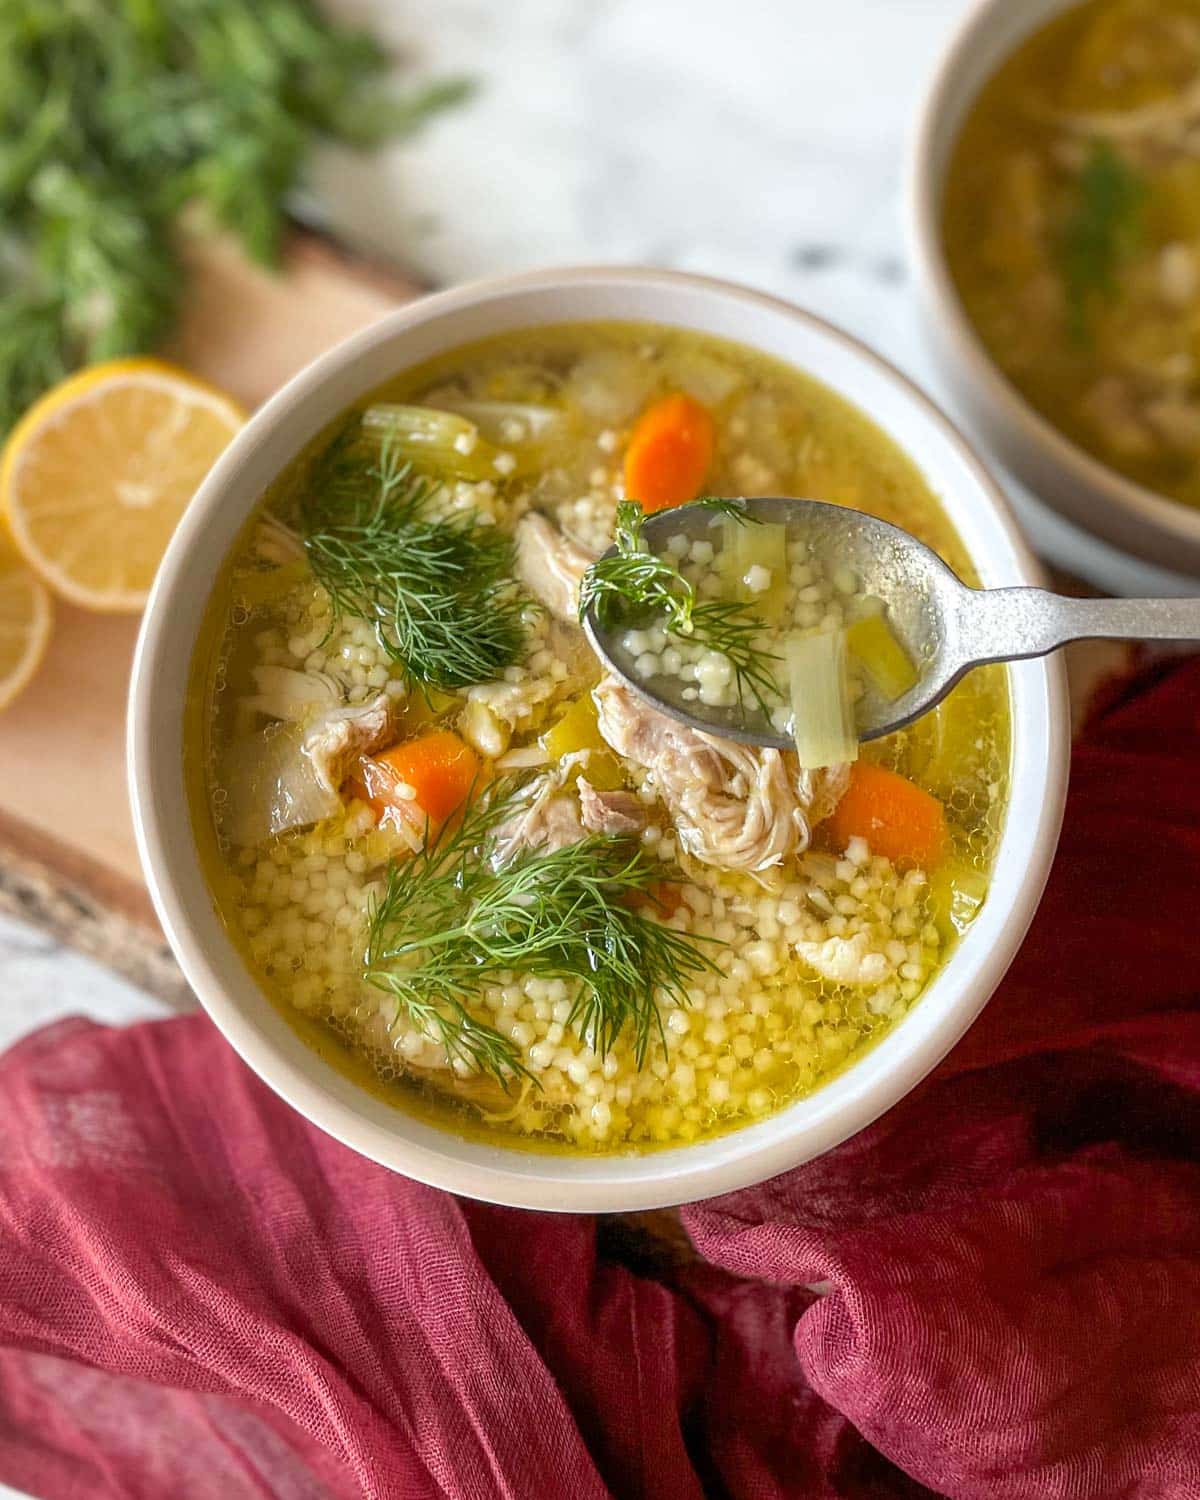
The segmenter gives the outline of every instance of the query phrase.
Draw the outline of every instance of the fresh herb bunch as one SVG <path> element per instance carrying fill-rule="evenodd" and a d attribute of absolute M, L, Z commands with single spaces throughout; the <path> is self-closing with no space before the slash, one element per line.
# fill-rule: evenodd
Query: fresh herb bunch
<path fill-rule="evenodd" d="M 471 512 L 448 520 L 431 516 L 428 510 L 440 487 L 402 460 L 389 437 L 377 448 L 364 448 L 356 421 L 333 442 L 309 482 L 300 515 L 302 541 L 313 573 L 330 595 L 335 618 L 347 615 L 370 621 L 386 654 L 398 663 L 411 686 L 453 689 L 491 680 L 522 659 L 527 643 L 522 616 L 527 604 L 512 580 L 512 541 L 498 527 L 482 524 Z"/>
<path fill-rule="evenodd" d="M 305 0 L 0 0 L 0 436 L 41 391 L 80 364 L 150 348 L 168 327 L 182 277 L 172 235 L 179 211 L 195 202 L 218 224 L 232 228 L 255 257 L 269 263 L 277 257 L 287 197 L 295 190 L 309 148 L 320 133 L 354 146 L 369 146 L 412 129 L 430 114 L 464 96 L 464 84 L 453 80 L 397 99 L 380 86 L 387 57 L 372 36 L 331 23 Z"/>
<path fill-rule="evenodd" d="M 1136 248 L 1146 190 L 1144 179 L 1107 141 L 1095 141 L 1076 181 L 1073 205 L 1063 229 L 1059 252 L 1060 266 L 1066 292 L 1068 324 L 1073 338 L 1086 343 L 1090 308 L 1094 297 L 1113 291 L 1118 264 Z"/>
<path fill-rule="evenodd" d="M 615 525 L 615 554 L 600 559 L 587 570 L 580 589 L 579 611 L 581 620 L 592 609 L 601 628 L 641 625 L 660 618 L 669 633 L 725 655 L 732 665 L 740 703 L 750 694 L 763 714 L 769 714 L 779 691 L 771 666 L 780 659 L 758 645 L 763 625 L 740 601 L 700 600 L 695 589 L 672 561 L 650 552 L 642 535 L 646 517 L 637 501 L 618 502 Z M 739 501 L 706 497 L 690 503 L 743 524 L 760 524 Z"/>
<path fill-rule="evenodd" d="M 515 792 L 508 786 L 473 807 L 456 828 L 445 828 L 416 856 L 390 865 L 385 889 L 371 912 L 365 974 L 367 981 L 393 996 L 412 1018 L 445 1046 L 448 1056 L 507 1083 L 523 1070 L 515 1044 L 471 1015 L 482 988 L 502 972 L 513 970 L 566 981 L 575 991 L 568 1023 L 603 1057 L 627 1031 L 638 1067 L 644 1064 L 653 1034 L 662 1034 L 657 998 L 661 992 L 684 1004 L 689 981 L 713 965 L 696 938 L 662 925 L 630 900 L 648 893 L 661 874 L 636 844 L 625 838 L 594 834 L 559 850 L 526 849 L 498 869 L 492 864 L 491 835 L 498 821 L 511 810 Z"/>

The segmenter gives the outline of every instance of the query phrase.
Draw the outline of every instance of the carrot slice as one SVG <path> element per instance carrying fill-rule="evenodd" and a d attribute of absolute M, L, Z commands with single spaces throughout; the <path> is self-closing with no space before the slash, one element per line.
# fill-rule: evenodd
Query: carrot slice
<path fill-rule="evenodd" d="M 469 746 L 456 734 L 448 730 L 434 730 L 361 762 L 361 779 L 371 806 L 381 820 L 391 814 L 413 821 L 413 813 L 437 825 L 447 820 L 466 800 L 479 774 L 479 760 Z"/>
<path fill-rule="evenodd" d="M 848 788 L 822 830 L 824 841 L 837 850 L 844 850 L 852 837 L 863 837 L 873 854 L 884 856 L 897 865 L 931 870 L 944 858 L 949 840 L 943 807 L 932 795 L 897 773 L 862 760 L 853 764 Z"/>
<path fill-rule="evenodd" d="M 624 460 L 624 482 L 626 497 L 639 502 L 648 514 L 691 501 L 700 494 L 712 460 L 715 443 L 714 422 L 707 408 L 686 394 L 674 394 L 659 400 L 645 410 L 634 427 Z"/>

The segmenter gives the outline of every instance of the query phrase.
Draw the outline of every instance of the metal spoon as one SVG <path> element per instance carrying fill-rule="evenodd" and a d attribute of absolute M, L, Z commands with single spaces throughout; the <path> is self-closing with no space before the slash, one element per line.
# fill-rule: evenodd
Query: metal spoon
<path fill-rule="evenodd" d="M 976 590 L 965 585 L 929 547 L 902 529 L 863 512 L 814 500 L 773 497 L 745 500 L 748 513 L 760 521 L 786 524 L 794 535 L 807 541 L 814 555 L 853 572 L 863 595 L 877 595 L 887 606 L 889 623 L 921 674 L 914 688 L 891 702 L 867 686 L 856 707 L 859 737 L 868 741 L 901 729 L 934 708 L 969 670 L 987 663 L 1039 657 L 1078 639 L 1200 641 L 1200 599 L 1077 599 L 1030 587 Z M 583 623 L 593 647 L 610 670 L 657 709 L 692 728 L 745 743 L 788 749 L 793 741 L 757 712 L 709 708 L 698 714 L 689 705 L 656 691 L 663 679 L 642 680 L 633 674 L 633 661 L 619 641 L 626 627 L 603 630 L 589 609 Z M 680 534 L 719 540 L 721 521 L 704 508 L 687 506 L 658 513 L 646 519 L 643 535 L 650 552 L 664 552 L 668 538 Z"/>

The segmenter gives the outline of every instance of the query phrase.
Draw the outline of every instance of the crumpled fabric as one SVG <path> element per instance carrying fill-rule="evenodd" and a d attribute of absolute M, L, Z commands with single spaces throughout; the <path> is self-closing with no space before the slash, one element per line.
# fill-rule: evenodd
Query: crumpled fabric
<path fill-rule="evenodd" d="M 760 1186 L 683 1211 L 696 1256 L 641 1260 L 603 1223 L 475 1205 L 388 1173 L 313 1130 L 251 1075 L 201 1015 L 116 1030 L 71 1020 L 31 1036 L 0 1061 L 0 1480 L 53 1500 L 370 1497 L 541 1500 L 949 1496 L 959 1500 L 1175 1500 L 1200 1493 L 1200 659 L 1140 681 L 1107 709 L 1077 747 L 1064 838 L 1046 898 L 1021 955 L 982 1018 L 938 1072 L 879 1122 L 827 1156 Z"/>

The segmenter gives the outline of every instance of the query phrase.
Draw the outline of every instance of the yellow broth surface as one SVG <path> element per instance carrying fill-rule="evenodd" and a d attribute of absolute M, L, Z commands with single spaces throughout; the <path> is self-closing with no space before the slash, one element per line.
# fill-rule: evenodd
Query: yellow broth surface
<path fill-rule="evenodd" d="M 952 275 L 969 317 L 998 366 L 1030 403 L 1076 444 L 1112 468 L 1156 492 L 1192 506 L 1200 500 L 1200 0 L 1089 0 L 1040 29 L 1018 49 L 983 88 L 956 143 L 946 183 L 942 229 Z"/>
<path fill-rule="evenodd" d="M 801 810 L 786 856 L 760 869 L 726 868 L 696 854 L 697 838 L 652 768 L 597 739 L 593 691 L 601 672 L 576 623 L 540 606 L 524 609 L 522 658 L 492 679 L 447 691 L 413 689 L 369 622 L 334 606 L 295 539 L 323 485 L 322 454 L 380 403 L 475 413 L 484 438 L 441 451 L 415 440 L 406 451 L 435 485 L 434 510 L 479 519 L 504 536 L 536 516 L 589 556 L 609 545 L 631 430 L 647 407 L 666 394 L 685 392 L 710 412 L 716 441 L 704 489 L 718 495 L 798 494 L 863 508 L 915 531 L 969 579 L 972 571 L 956 534 L 913 463 L 861 413 L 812 378 L 734 344 L 655 326 L 609 324 L 545 328 L 466 347 L 396 379 L 327 432 L 273 484 L 217 583 L 194 662 L 189 731 L 194 821 L 218 910 L 257 981 L 311 1045 L 370 1089 L 447 1127 L 534 1149 L 616 1152 L 681 1144 L 764 1117 L 817 1088 L 900 1020 L 920 997 L 981 905 L 1005 811 L 1009 748 L 1007 675 L 996 667 L 974 674 L 919 725 L 863 749 L 863 759 L 895 770 L 941 804 L 948 834 L 944 855 L 929 869 L 886 857 L 860 837 L 840 844 L 827 833 L 841 773 L 814 773 L 827 794 L 814 793 L 791 756 L 778 765 Z M 638 910 L 708 956 L 673 993 L 659 991 L 642 1056 L 629 1026 L 605 1046 L 577 1018 L 577 985 L 530 962 L 488 972 L 465 1002 L 475 1021 L 503 1039 L 520 1068 L 500 1078 L 443 1046 L 448 1009 L 428 994 L 434 1016 L 365 978 L 369 944 L 392 871 L 415 869 L 423 842 L 402 819 L 381 818 L 357 762 L 331 801 L 323 794 L 276 831 L 286 755 L 332 713 L 358 714 L 386 699 L 399 752 L 444 730 L 468 745 L 479 785 L 500 774 L 547 782 L 558 810 L 579 815 L 582 777 L 640 810 L 633 846 L 654 879 Z M 722 808 L 750 795 L 732 766 Z M 403 928 L 398 934 L 420 947 L 424 933 Z"/>

